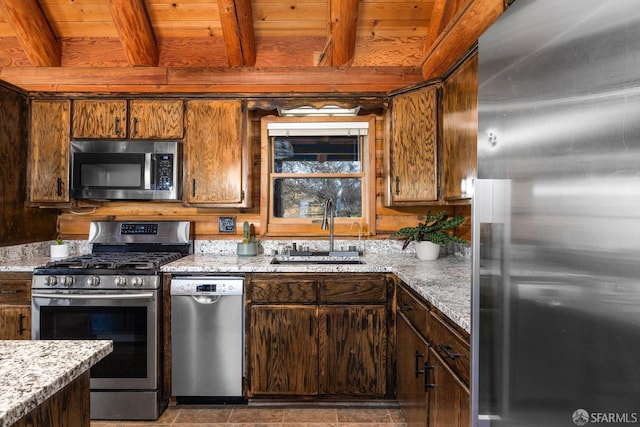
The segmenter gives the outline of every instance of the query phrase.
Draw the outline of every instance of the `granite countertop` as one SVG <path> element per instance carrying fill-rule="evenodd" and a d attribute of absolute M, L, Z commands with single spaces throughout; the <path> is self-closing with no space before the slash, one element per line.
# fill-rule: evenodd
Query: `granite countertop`
<path fill-rule="evenodd" d="M 452 255 L 442 257 L 435 261 L 419 261 L 414 254 L 404 253 L 366 253 L 362 258 L 366 264 L 328 265 L 310 265 L 270 264 L 273 256 L 261 255 L 250 257 L 239 257 L 235 255 L 206 253 L 187 256 L 162 267 L 162 272 L 177 273 L 224 273 L 279 272 L 365 272 L 394 273 L 428 302 L 436 307 L 466 331 L 470 333 L 471 303 L 471 260 L 467 257 Z M 37 258 L 28 258 L 0 263 L 0 272 L 30 272 L 50 261 L 47 256 Z"/>
<path fill-rule="evenodd" d="M 55 341 L 37 340 L 33 341 L 25 340 L 0 340 L 0 427 L 11 425 L 70 383 L 113 350 L 112 342 L 108 340 L 73 340 Z"/>
<path fill-rule="evenodd" d="M 393 273 L 427 301 L 436 307 L 467 332 L 470 332 L 471 304 L 471 262 L 469 258 L 452 255 L 442 257 L 435 261 L 420 261 L 414 255 L 404 254 L 366 254 L 362 257 L 366 264 L 322 265 L 305 264 L 301 265 L 281 264 L 270 264 L 272 256 L 239 257 L 234 255 L 194 254 L 173 262 L 162 267 L 162 272 L 177 273 L 203 273 L 304 272 L 308 273 L 317 272 L 366 272 Z"/>

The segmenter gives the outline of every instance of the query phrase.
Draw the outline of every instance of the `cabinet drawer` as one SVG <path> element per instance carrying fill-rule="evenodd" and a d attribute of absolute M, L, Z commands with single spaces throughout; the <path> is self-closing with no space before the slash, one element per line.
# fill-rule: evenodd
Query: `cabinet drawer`
<path fill-rule="evenodd" d="M 397 295 L 397 311 L 405 316 L 411 323 L 413 327 L 421 333 L 423 337 L 427 338 L 429 336 L 427 328 L 428 314 L 428 307 L 417 299 L 406 289 L 402 286 L 398 286 Z"/>
<path fill-rule="evenodd" d="M 384 304 L 387 300 L 387 296 L 386 281 L 384 275 L 356 274 L 348 274 L 335 277 L 325 277 L 321 284 L 320 295 L 320 299 L 321 303 L 334 303 L 338 304 L 355 303 Z"/>
<path fill-rule="evenodd" d="M 31 305 L 31 284 L 30 280 L 25 281 L 23 280 L 13 280 L 0 278 L 0 305 Z"/>
<path fill-rule="evenodd" d="M 317 293 L 318 285 L 317 280 L 293 276 L 269 275 L 271 276 L 263 276 L 253 277 L 249 279 L 247 287 L 247 295 L 249 300 L 253 303 L 315 303 L 317 300 Z"/>
<path fill-rule="evenodd" d="M 451 327 L 433 311 L 429 315 L 429 328 L 431 341 L 431 345 L 434 349 L 442 358 L 460 377 L 463 382 L 467 385 L 469 384 L 470 368 L 470 343 Z"/>

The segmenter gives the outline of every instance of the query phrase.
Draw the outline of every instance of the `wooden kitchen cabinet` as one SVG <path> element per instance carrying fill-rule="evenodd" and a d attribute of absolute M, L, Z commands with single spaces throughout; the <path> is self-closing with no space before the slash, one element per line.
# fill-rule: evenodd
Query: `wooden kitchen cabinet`
<path fill-rule="evenodd" d="M 73 139 L 94 138 L 117 139 L 125 138 L 138 139 L 182 139 L 184 132 L 184 101 L 180 99 L 135 99 L 128 101 L 124 99 L 87 99 L 87 100 L 73 100 L 72 135 Z"/>
<path fill-rule="evenodd" d="M 136 99 L 129 102 L 129 110 L 128 133 L 130 138 L 135 139 L 182 139 L 184 134 L 184 101 L 180 99 L 172 100 L 158 100 Z"/>
<path fill-rule="evenodd" d="M 241 101 L 229 100 L 199 100 L 187 100 L 186 115 L 186 130 L 184 142 L 185 180 L 184 186 L 185 202 L 190 205 L 221 207 L 250 207 L 251 200 L 249 187 L 250 175 L 250 150 L 245 130 L 246 116 L 246 109 Z"/>
<path fill-rule="evenodd" d="M 248 396 L 279 396 L 298 395 L 305 396 L 318 394 L 318 334 L 317 281 L 304 275 L 256 274 L 247 277 L 246 289 L 248 326 L 247 330 Z"/>
<path fill-rule="evenodd" d="M 397 348 L 398 356 L 397 397 L 400 406 L 410 427 L 468 427 L 470 423 L 470 395 L 469 390 L 470 354 L 469 335 L 455 327 L 435 308 L 422 303 L 401 283 L 397 290 Z"/>
<path fill-rule="evenodd" d="M 250 320 L 247 330 L 247 358 L 249 382 L 248 397 L 273 397 L 282 396 L 391 398 L 394 392 L 391 357 L 394 340 L 389 337 L 394 330 L 390 309 L 393 287 L 386 275 L 368 274 L 353 274 L 345 275 L 329 274 L 313 275 L 301 273 L 285 274 L 253 274 L 247 281 L 248 316 Z"/>
<path fill-rule="evenodd" d="M 437 85 L 431 85 L 395 96 L 392 100 L 391 113 L 391 132 L 390 139 L 385 145 L 386 167 L 388 171 L 385 198 L 386 206 L 396 206 L 430 204 L 437 202 L 439 198 L 438 145 L 438 95 L 439 89 Z"/>
<path fill-rule="evenodd" d="M 442 178 L 443 198 L 447 201 L 471 199 L 472 181 L 477 175 L 477 135 L 478 123 L 477 100 L 477 81 L 478 59 L 477 54 L 474 54 L 446 79 L 443 85 L 442 144 Z"/>
<path fill-rule="evenodd" d="M 30 138 L 28 171 L 28 201 L 30 205 L 64 205 L 70 203 L 69 188 L 69 178 L 70 122 L 71 102 L 67 100 L 32 100 L 31 105 Z"/>
<path fill-rule="evenodd" d="M 7 340 L 27 340 L 31 339 L 31 281 L 32 277 L 31 273 L 0 273 L 0 339 Z"/>
<path fill-rule="evenodd" d="M 126 99 L 102 99 L 98 100 L 73 100 L 72 131 L 72 138 L 76 139 L 89 138 L 125 138 L 127 130 L 127 103 Z"/>

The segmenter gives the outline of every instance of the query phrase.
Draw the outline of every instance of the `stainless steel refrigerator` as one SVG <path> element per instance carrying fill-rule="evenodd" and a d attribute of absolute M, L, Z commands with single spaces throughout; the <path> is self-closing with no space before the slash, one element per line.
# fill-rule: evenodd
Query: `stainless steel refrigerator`
<path fill-rule="evenodd" d="M 473 203 L 472 415 L 474 426 L 544 427 L 586 425 L 640 425 L 640 0 L 517 0 L 478 41 L 479 87 L 478 173 Z"/>

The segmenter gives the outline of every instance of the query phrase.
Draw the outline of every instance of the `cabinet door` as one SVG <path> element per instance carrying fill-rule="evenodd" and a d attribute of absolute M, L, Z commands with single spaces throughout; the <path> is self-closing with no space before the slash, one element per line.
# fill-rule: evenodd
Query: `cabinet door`
<path fill-rule="evenodd" d="M 428 373 L 429 377 L 428 381 L 433 385 L 428 390 L 429 404 L 429 427 L 468 427 L 470 420 L 470 403 L 469 390 L 460 380 L 436 352 L 431 347 L 429 350 L 429 362 L 430 368 Z"/>
<path fill-rule="evenodd" d="M 424 366 L 428 356 L 428 345 L 410 325 L 403 315 L 397 315 L 397 399 L 405 417 L 406 422 L 409 427 L 426 427 L 428 418 L 428 403 L 425 385 Z"/>
<path fill-rule="evenodd" d="M 323 393 L 335 395 L 349 395 L 384 396 L 387 389 L 387 319 L 385 306 L 320 306 L 320 327 L 321 368 L 320 375 Z"/>
<path fill-rule="evenodd" d="M 396 96 L 392 102 L 391 124 L 392 132 L 388 155 L 390 159 L 388 181 L 388 193 L 387 202 L 391 205 L 405 205 L 420 204 L 426 202 L 433 202 L 438 200 L 438 159 L 437 146 L 438 134 L 437 91 L 436 86 L 430 86 L 412 92 Z"/>
<path fill-rule="evenodd" d="M 291 305 L 285 306 L 267 305 L 261 306 L 251 306 L 250 313 L 251 318 L 249 330 L 250 350 L 249 363 L 250 395 L 316 395 L 318 391 L 318 331 L 316 306 Z"/>
<path fill-rule="evenodd" d="M 8 306 L 4 307 L 0 306 L 0 339 L 5 340 L 29 340 L 31 337 L 31 325 L 30 306 Z"/>
<path fill-rule="evenodd" d="M 477 103 L 477 55 L 475 55 L 445 81 L 443 88 L 443 143 L 442 162 L 443 198 L 447 200 L 466 199 L 471 198 L 471 181 L 477 174 L 477 130 L 478 126 Z"/>
<path fill-rule="evenodd" d="M 184 104 L 182 100 L 131 100 L 130 105 L 129 134 L 130 138 L 143 139 L 182 139 L 184 131 L 183 114 Z"/>
<path fill-rule="evenodd" d="M 249 171 L 248 157 L 249 153 L 243 130 L 243 110 L 241 101 L 195 100 L 187 101 L 187 110 L 185 144 L 186 180 L 184 185 L 187 203 L 201 205 L 240 207 L 249 207 L 248 187 Z"/>
<path fill-rule="evenodd" d="M 50 101 L 34 100 L 31 105 L 30 145 L 29 158 L 29 203 L 69 203 L 69 181 L 70 113 L 70 101 L 64 100 L 54 100 Z"/>
<path fill-rule="evenodd" d="M 127 102 L 123 99 L 115 100 L 75 100 L 73 104 L 72 129 L 72 134 L 73 138 L 122 138 L 126 137 L 127 124 L 126 120 L 127 114 Z"/>

